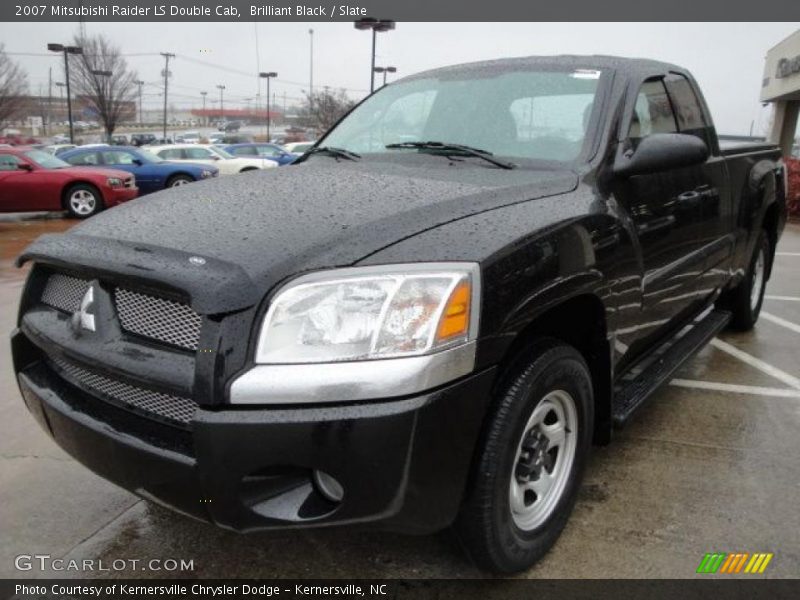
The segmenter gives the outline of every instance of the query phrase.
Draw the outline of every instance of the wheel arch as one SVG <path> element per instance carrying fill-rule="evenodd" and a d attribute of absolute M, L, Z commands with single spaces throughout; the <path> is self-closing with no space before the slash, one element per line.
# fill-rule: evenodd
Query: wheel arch
<path fill-rule="evenodd" d="M 595 444 L 606 444 L 610 439 L 611 429 L 612 373 L 612 354 L 608 343 L 605 305 L 596 293 L 586 292 L 573 295 L 556 304 L 552 304 L 534 316 L 516 333 L 503 355 L 498 372 L 497 381 L 501 381 L 522 351 L 540 338 L 552 338 L 574 347 L 582 355 L 588 366 L 592 380 L 595 409 L 593 440 Z"/>
<path fill-rule="evenodd" d="M 178 170 L 167 175 L 164 180 L 164 186 L 168 187 L 170 182 L 175 178 L 181 176 L 189 178 L 193 181 L 198 182 L 199 178 L 194 176 L 192 173 L 186 170 Z"/>
<path fill-rule="evenodd" d="M 68 191 L 73 187 L 80 184 L 88 185 L 96 189 L 100 196 L 100 200 L 105 205 L 106 200 L 104 196 L 102 188 L 96 183 L 87 179 L 78 179 L 76 180 L 70 180 L 63 185 L 60 192 L 60 202 L 63 209 L 67 211 L 67 204 L 68 200 L 67 195 Z"/>
<path fill-rule="evenodd" d="M 754 246 L 761 230 L 765 230 L 770 246 L 770 253 L 767 266 L 767 278 L 771 275 L 775 252 L 782 225 L 786 218 L 786 208 L 784 194 L 784 186 L 780 184 L 781 171 L 774 161 L 762 160 L 755 164 L 751 170 L 748 183 L 752 194 L 760 201 L 759 217 L 750 233 L 751 242 L 750 246 Z M 752 247 L 748 255 L 752 255 Z"/>

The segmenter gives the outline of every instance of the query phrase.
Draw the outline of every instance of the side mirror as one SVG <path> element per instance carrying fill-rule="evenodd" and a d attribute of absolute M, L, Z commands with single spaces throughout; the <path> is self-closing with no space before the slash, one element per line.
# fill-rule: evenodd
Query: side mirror
<path fill-rule="evenodd" d="M 637 148 L 625 150 L 620 145 L 614 164 L 614 173 L 619 176 L 628 177 L 659 172 L 702 164 L 706 162 L 710 154 L 706 143 L 694 135 L 675 133 L 658 133 L 642 138 Z"/>
<path fill-rule="evenodd" d="M 27 163 L 18 163 L 17 167 L 19 171 L 20 170 L 31 172 L 33 169 L 32 165 L 31 165 Z"/>
<path fill-rule="evenodd" d="M 138 166 L 142 166 L 143 162 L 141 159 L 135 158 L 132 161 L 133 164 Z"/>

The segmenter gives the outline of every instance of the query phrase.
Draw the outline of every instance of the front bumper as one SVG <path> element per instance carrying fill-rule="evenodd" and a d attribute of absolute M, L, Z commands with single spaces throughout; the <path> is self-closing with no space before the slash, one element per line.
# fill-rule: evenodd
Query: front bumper
<path fill-rule="evenodd" d="M 233 530 L 248 531 L 274 528 L 354 523 L 371 524 L 379 528 L 414 533 L 428 533 L 447 527 L 455 517 L 460 504 L 494 375 L 492 368 L 434 391 L 398 400 L 320 407 L 199 409 L 190 431 L 181 431 L 120 409 L 67 383 L 42 360 L 31 361 L 30 342 L 17 331 L 12 340 L 15 368 L 25 403 L 38 422 L 69 454 L 99 475 L 131 491 L 180 512 Z M 337 479 L 344 488 L 344 497 L 338 504 L 323 497 L 312 482 L 313 470 L 321 470 Z"/>
<path fill-rule="evenodd" d="M 139 191 L 138 187 L 123 187 L 121 188 L 110 188 L 106 191 L 105 198 L 107 206 L 111 207 L 128 201 L 134 199 L 139 195 Z"/>

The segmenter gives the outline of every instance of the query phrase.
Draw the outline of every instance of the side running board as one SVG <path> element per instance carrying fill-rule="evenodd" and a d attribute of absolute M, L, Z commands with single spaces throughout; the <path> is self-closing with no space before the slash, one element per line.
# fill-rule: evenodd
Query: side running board
<path fill-rule="evenodd" d="M 726 326 L 731 317 L 730 313 L 716 310 L 710 310 L 705 312 L 690 324 L 686 326 L 628 371 L 615 386 L 612 413 L 614 425 L 620 428 L 655 390 L 670 379 L 683 363 L 690 359 L 701 349 L 721 330 Z"/>

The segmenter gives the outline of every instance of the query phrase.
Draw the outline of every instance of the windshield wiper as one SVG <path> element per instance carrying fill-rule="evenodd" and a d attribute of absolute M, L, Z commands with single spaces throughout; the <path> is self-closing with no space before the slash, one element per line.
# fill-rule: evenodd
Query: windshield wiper
<path fill-rule="evenodd" d="M 343 158 L 349 160 L 357 160 L 361 158 L 360 154 L 342 148 L 327 146 L 322 146 L 320 147 L 314 147 L 305 152 L 308 155 L 319 153 L 325 153 L 338 158 Z"/>
<path fill-rule="evenodd" d="M 385 145 L 386 149 L 416 148 L 414 149 L 440 151 L 444 154 L 461 154 L 480 158 L 486 161 L 504 169 L 512 169 L 517 166 L 513 163 L 494 158 L 491 152 L 465 145 L 435 141 L 420 141 L 418 142 L 402 142 Z"/>

